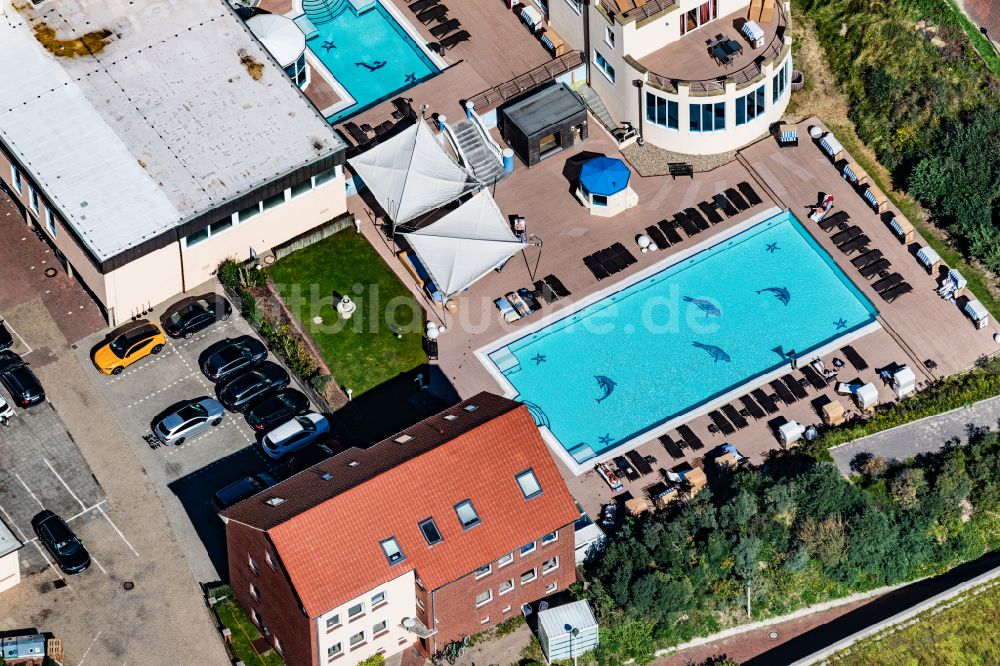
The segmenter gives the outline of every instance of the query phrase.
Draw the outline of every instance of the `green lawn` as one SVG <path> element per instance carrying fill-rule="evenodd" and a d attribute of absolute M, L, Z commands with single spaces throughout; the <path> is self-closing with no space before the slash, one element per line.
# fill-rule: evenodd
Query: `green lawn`
<path fill-rule="evenodd" d="M 1000 587 L 994 587 L 974 596 L 970 595 L 955 605 L 933 614 L 933 609 L 920 615 L 918 623 L 881 638 L 868 638 L 852 646 L 849 654 L 842 653 L 833 663 L 849 665 L 880 666 L 905 666 L 922 664 L 947 665 L 980 665 L 1000 663 L 1000 643 L 996 639 L 996 628 L 1000 622 Z"/>
<path fill-rule="evenodd" d="M 253 641 L 259 639 L 261 635 L 256 626 L 250 621 L 241 608 L 234 600 L 232 591 L 229 586 L 225 585 L 214 589 L 212 593 L 216 598 L 227 597 L 214 606 L 213 610 L 223 626 L 231 630 L 231 645 L 238 658 L 247 666 L 283 666 L 284 662 L 273 650 L 262 656 L 257 653 L 252 645 Z"/>
<path fill-rule="evenodd" d="M 315 342 L 335 379 L 343 387 L 352 389 L 354 398 L 428 361 L 421 348 L 422 308 L 365 239 L 352 231 L 344 231 L 296 252 L 274 264 L 269 270 L 274 284 L 292 312 Z M 358 305 L 352 320 L 344 321 L 339 318 L 331 297 L 334 292 L 349 296 Z M 321 315 L 323 323 L 314 325 L 312 318 Z M 402 340 L 396 337 L 397 332 L 402 333 Z"/>

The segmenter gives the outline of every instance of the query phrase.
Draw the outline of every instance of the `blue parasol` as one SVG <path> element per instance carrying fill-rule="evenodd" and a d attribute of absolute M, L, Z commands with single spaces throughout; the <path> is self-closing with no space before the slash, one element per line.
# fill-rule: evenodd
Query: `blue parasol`
<path fill-rule="evenodd" d="M 590 160 L 583 165 L 580 174 L 580 181 L 583 187 L 590 193 L 599 195 L 610 196 L 622 191 L 627 187 L 630 176 L 630 171 L 620 159 L 601 156 Z"/>

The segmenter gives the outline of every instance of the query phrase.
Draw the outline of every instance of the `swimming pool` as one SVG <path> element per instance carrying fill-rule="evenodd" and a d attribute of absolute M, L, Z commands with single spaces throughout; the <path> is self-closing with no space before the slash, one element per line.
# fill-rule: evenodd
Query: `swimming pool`
<path fill-rule="evenodd" d="M 370 2 L 359 12 L 353 6 L 365 4 L 363 0 L 329 0 L 325 3 L 304 3 L 306 14 L 317 30 L 307 38 L 307 46 L 354 99 L 355 103 L 338 111 L 327 120 L 332 123 L 339 121 L 439 73 L 439 69 L 381 3 L 377 0 Z"/>
<path fill-rule="evenodd" d="M 790 212 L 774 209 L 733 229 L 727 239 L 706 241 L 714 244 L 653 266 L 623 283 L 584 300 L 574 312 L 556 314 L 476 352 L 478 357 L 502 384 L 508 395 L 527 404 L 546 438 L 568 454 L 563 459 L 579 473 L 580 464 L 656 434 L 745 385 L 789 366 L 788 353 L 804 360 L 834 342 L 876 328 L 876 310 Z"/>

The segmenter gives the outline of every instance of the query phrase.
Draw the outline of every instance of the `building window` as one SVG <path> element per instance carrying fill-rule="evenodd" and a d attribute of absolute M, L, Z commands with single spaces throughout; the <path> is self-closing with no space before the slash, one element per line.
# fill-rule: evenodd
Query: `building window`
<path fill-rule="evenodd" d="M 543 546 L 557 541 L 559 536 L 558 531 L 554 531 L 544 535 L 541 539 L 541 543 Z"/>
<path fill-rule="evenodd" d="M 615 70 L 605 58 L 595 49 L 594 52 L 594 62 L 609 81 L 613 83 L 615 82 Z"/>
<path fill-rule="evenodd" d="M 556 556 L 542 563 L 542 574 L 544 575 L 556 570 L 559 568 L 559 560 L 558 556 Z"/>
<path fill-rule="evenodd" d="M 480 579 L 490 574 L 492 569 L 492 564 L 487 564 L 475 570 L 475 579 Z"/>
<path fill-rule="evenodd" d="M 397 564 L 405 560 L 405 557 L 398 545 L 397 540 L 393 537 L 391 537 L 381 542 L 382 548 L 391 566 Z"/>
<path fill-rule="evenodd" d="M 712 104 L 689 104 L 690 120 L 690 132 L 709 132 L 725 129 L 725 102 L 719 102 Z"/>
<path fill-rule="evenodd" d="M 322 172 L 314 177 L 314 183 L 317 188 L 336 178 L 339 174 L 339 167 L 336 166 L 326 171 Z"/>
<path fill-rule="evenodd" d="M 209 225 L 210 236 L 216 235 L 232 227 L 233 225 L 233 218 L 230 216 Z"/>
<path fill-rule="evenodd" d="M 503 606 L 502 613 L 506 614 L 506 613 L 510 612 L 512 606 L 508 605 L 504 607 Z"/>
<path fill-rule="evenodd" d="M 280 641 L 276 635 L 274 638 L 274 646 L 276 650 L 280 653 L 283 653 L 283 649 Z"/>
<path fill-rule="evenodd" d="M 46 219 L 46 226 L 49 232 L 52 237 L 56 237 L 57 231 L 55 221 L 55 217 L 53 212 L 50 206 L 46 205 L 45 207 Z"/>
<path fill-rule="evenodd" d="M 425 610 L 425 606 L 423 602 L 420 597 L 416 597 L 416 605 L 421 611 Z"/>
<path fill-rule="evenodd" d="M 498 567 L 502 567 L 508 565 L 514 561 L 514 554 L 515 553 L 511 552 L 500 557 L 497 561 Z"/>
<path fill-rule="evenodd" d="M 313 189 L 312 180 L 310 179 L 294 185 L 290 189 L 290 198 L 295 198 L 304 194 L 312 190 Z"/>
<path fill-rule="evenodd" d="M 377 637 L 387 632 L 387 622 L 384 620 L 373 626 L 372 633 L 373 638 Z"/>
<path fill-rule="evenodd" d="M 615 34 L 613 28 L 610 26 L 605 26 L 605 41 L 610 47 L 614 48 L 615 44 Z"/>
<path fill-rule="evenodd" d="M 428 544 L 429 545 L 433 545 L 443 540 L 443 538 L 434 521 L 431 517 L 419 523 L 419 526 Z"/>
<path fill-rule="evenodd" d="M 269 552 L 269 551 L 265 550 L 265 560 L 269 567 L 274 571 L 276 571 L 276 565 Z"/>
<path fill-rule="evenodd" d="M 251 571 L 255 574 L 259 574 L 258 566 L 256 562 L 253 557 L 248 555 L 248 564 Z"/>
<path fill-rule="evenodd" d="M 546 593 L 552 593 L 556 591 L 558 587 L 558 583 L 554 582 L 553 582 L 549 584 L 548 584 L 545 589 Z"/>
<path fill-rule="evenodd" d="M 348 608 L 348 619 L 352 620 L 360 616 L 364 613 L 364 605 L 362 602 Z"/>
<path fill-rule="evenodd" d="M 480 593 L 476 596 L 475 603 L 477 608 L 482 606 L 492 601 L 492 589 L 489 589 Z"/>
<path fill-rule="evenodd" d="M 326 630 L 329 631 L 333 630 L 340 626 L 341 626 L 340 616 L 339 613 L 326 619 Z"/>
<path fill-rule="evenodd" d="M 744 96 L 736 98 L 736 125 L 739 126 L 744 124 L 753 120 L 763 113 L 765 109 L 765 86 L 760 87 Z"/>
<path fill-rule="evenodd" d="M 37 214 L 40 212 L 39 198 L 36 190 L 34 186 L 29 183 L 29 200 L 31 209 Z"/>
<path fill-rule="evenodd" d="M 678 130 L 679 124 L 678 103 L 647 92 L 646 95 L 646 117 L 647 121 L 653 124 L 667 127 L 669 129 Z"/>
<path fill-rule="evenodd" d="M 338 642 L 328 647 L 327 653 L 328 655 L 328 659 L 332 659 L 343 654 L 342 643 Z"/>
<path fill-rule="evenodd" d="M 244 222 L 252 218 L 261 213 L 261 206 L 260 202 L 258 202 L 239 211 L 237 215 L 239 222 Z"/>
<path fill-rule="evenodd" d="M 680 26 L 680 32 L 682 36 L 688 32 L 697 28 L 717 18 L 718 18 L 718 0 L 709 0 L 688 11 L 682 18 Z"/>
<path fill-rule="evenodd" d="M 373 609 L 379 606 L 384 604 L 386 601 L 386 593 L 383 591 L 377 593 L 371 597 L 371 606 Z"/>
<path fill-rule="evenodd" d="M 578 0 L 566 0 L 567 3 L 578 15 L 582 14 L 582 3 Z"/>
<path fill-rule="evenodd" d="M 256 609 L 251 608 L 251 619 L 256 625 L 260 626 L 261 624 L 260 617 L 256 610 Z"/>
<path fill-rule="evenodd" d="M 773 78 L 772 83 L 772 103 L 776 103 L 785 91 L 788 80 L 788 73 L 790 66 L 790 61 L 786 60 L 785 64 L 781 67 Z"/>
<path fill-rule="evenodd" d="M 608 206 L 608 197 L 604 195 L 592 194 L 591 197 L 592 204 L 595 206 Z"/>
<path fill-rule="evenodd" d="M 536 579 L 537 575 L 537 569 L 533 568 L 529 570 L 522 573 L 520 579 L 522 585 L 530 582 Z"/>
<path fill-rule="evenodd" d="M 536 547 L 536 542 L 533 541 L 527 544 L 526 544 L 519 549 L 520 556 L 524 557 L 535 551 Z"/>
<path fill-rule="evenodd" d="M 542 490 L 533 470 L 529 469 L 516 475 L 516 480 L 526 500 L 531 499 L 541 494 Z"/>
<path fill-rule="evenodd" d="M 480 625 L 485 625 L 489 623 L 490 622 L 490 618 L 491 617 L 487 616 L 482 618 L 480 622 L 482 624 Z"/>
<path fill-rule="evenodd" d="M 23 193 L 23 186 L 21 172 L 15 165 L 11 164 L 12 182 L 15 188 L 19 193 Z"/>
<path fill-rule="evenodd" d="M 470 500 L 464 500 L 455 506 L 455 510 L 459 520 L 464 529 L 468 529 L 480 523 L 480 519 L 473 506 Z"/>
<path fill-rule="evenodd" d="M 510 579 L 500 584 L 498 591 L 501 596 L 513 591 L 514 587 L 514 579 Z"/>
<path fill-rule="evenodd" d="M 365 634 L 363 630 L 350 636 L 349 642 L 351 649 L 354 649 L 365 643 Z"/>
<path fill-rule="evenodd" d="M 260 593 L 259 589 L 252 583 L 250 583 L 250 593 L 253 598 L 258 602 L 261 600 Z"/>
<path fill-rule="evenodd" d="M 272 209 L 284 203 L 285 201 L 285 192 L 283 191 L 263 200 L 262 204 L 265 211 Z"/>

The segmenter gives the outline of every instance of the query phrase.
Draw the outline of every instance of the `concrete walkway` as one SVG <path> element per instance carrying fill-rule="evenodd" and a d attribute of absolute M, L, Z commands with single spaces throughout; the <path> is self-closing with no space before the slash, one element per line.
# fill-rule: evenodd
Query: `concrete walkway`
<path fill-rule="evenodd" d="M 939 451 L 947 441 L 956 440 L 963 444 L 967 443 L 969 427 L 997 427 L 1000 420 L 1000 397 L 994 397 L 972 405 L 929 417 L 871 435 L 830 449 L 830 453 L 839 470 L 846 476 L 853 474 L 849 464 L 860 453 L 871 453 L 889 460 L 904 460 L 920 454 Z"/>

